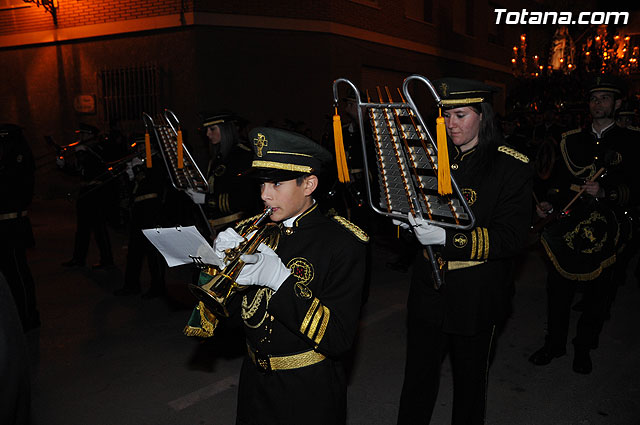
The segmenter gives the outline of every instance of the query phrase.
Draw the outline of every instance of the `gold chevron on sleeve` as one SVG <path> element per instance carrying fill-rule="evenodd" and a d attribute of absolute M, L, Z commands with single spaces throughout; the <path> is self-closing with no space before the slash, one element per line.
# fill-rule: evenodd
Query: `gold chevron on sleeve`
<path fill-rule="evenodd" d="M 489 237 L 487 228 L 477 227 L 472 230 L 471 235 L 472 242 L 471 249 L 470 259 L 485 260 L 488 258 L 489 252 Z"/>
<path fill-rule="evenodd" d="M 475 260 L 476 256 L 477 244 L 476 229 L 474 229 L 471 233 L 472 242 L 471 249 L 471 253 L 470 258 Z"/>
<path fill-rule="evenodd" d="M 319 307 L 314 315 L 313 319 L 306 334 L 309 339 L 313 339 L 313 337 L 316 332 L 321 319 L 324 313 L 324 309 L 320 304 Z"/>
<path fill-rule="evenodd" d="M 489 240 L 488 229 L 486 228 L 482 228 L 483 233 L 484 245 L 484 250 L 482 259 L 486 260 L 487 258 L 488 260 L 489 252 Z"/>
<path fill-rule="evenodd" d="M 303 320 L 300 328 L 300 332 L 304 334 L 308 326 L 311 319 L 319 304 L 319 300 L 315 297 L 305 316 Z"/>
<path fill-rule="evenodd" d="M 323 319 L 319 330 L 314 340 L 316 347 L 319 345 L 324 335 L 329 321 L 330 315 L 330 311 L 327 307 L 323 306 Z"/>

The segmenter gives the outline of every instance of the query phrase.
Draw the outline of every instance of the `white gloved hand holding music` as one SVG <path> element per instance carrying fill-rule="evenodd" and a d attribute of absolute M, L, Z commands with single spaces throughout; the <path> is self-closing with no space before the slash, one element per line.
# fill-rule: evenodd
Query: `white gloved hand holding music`
<path fill-rule="evenodd" d="M 225 255 L 225 250 L 235 248 L 245 239 L 237 233 L 233 228 L 229 227 L 229 228 L 218 234 L 213 244 L 213 248 L 214 252 L 218 258 L 222 261 L 224 261 Z"/>
<path fill-rule="evenodd" d="M 441 227 L 429 224 L 427 221 L 418 217 L 414 217 L 411 213 L 408 213 L 408 220 L 416 237 L 421 244 L 426 246 L 431 245 L 444 245 L 446 241 L 446 231 Z"/>
<path fill-rule="evenodd" d="M 255 285 L 268 287 L 277 291 L 284 281 L 290 276 L 291 272 L 282 262 L 279 256 L 269 247 L 261 242 L 258 248 L 258 252 L 254 254 L 243 254 L 240 258 L 246 263 L 236 280 L 239 285 Z"/>

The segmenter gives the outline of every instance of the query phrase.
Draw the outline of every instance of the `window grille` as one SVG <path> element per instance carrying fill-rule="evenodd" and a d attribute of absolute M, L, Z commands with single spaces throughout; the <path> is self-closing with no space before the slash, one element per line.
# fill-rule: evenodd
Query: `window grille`
<path fill-rule="evenodd" d="M 142 66 L 115 69 L 105 69 L 99 72 L 102 91 L 104 116 L 105 122 L 133 120 L 140 120 L 144 111 L 155 117 L 159 110 L 161 81 L 159 69 L 156 65 L 146 65 Z"/>

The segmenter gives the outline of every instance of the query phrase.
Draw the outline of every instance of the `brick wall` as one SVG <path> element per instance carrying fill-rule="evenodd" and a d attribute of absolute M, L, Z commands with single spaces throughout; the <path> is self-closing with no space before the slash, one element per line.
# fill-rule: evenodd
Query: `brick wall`
<path fill-rule="evenodd" d="M 175 14 L 193 11 L 193 0 L 112 0 L 106 1 L 84 0 L 58 0 L 59 6 L 56 12 L 58 25 L 54 25 L 52 14 L 46 12 L 44 8 L 30 3 L 25 3 L 25 7 L 4 10 L 0 10 L 0 35 L 23 33 L 27 32 L 67 28 L 79 26 L 105 23 Z"/>

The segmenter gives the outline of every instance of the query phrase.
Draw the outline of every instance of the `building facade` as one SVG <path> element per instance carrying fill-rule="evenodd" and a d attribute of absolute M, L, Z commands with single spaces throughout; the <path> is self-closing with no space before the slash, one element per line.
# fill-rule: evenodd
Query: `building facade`
<path fill-rule="evenodd" d="M 274 0 L 269 2 L 197 0 L 116 0 L 105 2 L 90 0 L 0 0 L 0 78 L 0 120 L 23 126 L 38 159 L 38 173 L 56 179 L 54 149 L 45 142 L 45 136 L 51 136 L 60 144 L 69 143 L 81 122 L 106 131 L 112 123 L 128 134 L 143 132 L 142 111 L 153 115 L 168 107 L 179 117 L 188 142 L 198 158 L 206 156 L 205 145 L 198 131 L 201 114 L 230 109 L 247 120 L 249 127 L 266 124 L 295 126 L 319 141 L 331 122 L 333 79 L 346 77 L 375 98 L 375 86 L 399 87 L 406 76 L 417 73 L 432 79 L 450 75 L 479 79 L 505 89 L 511 77 L 511 43 L 519 37 L 519 26 L 495 26 L 494 8 L 505 7 L 488 0 L 338 0 L 316 1 Z M 40 195 L 45 197 L 52 187 L 41 187 Z M 498 109 L 505 103 L 503 93 L 498 96 Z M 428 104 L 427 91 L 417 97 Z"/>

